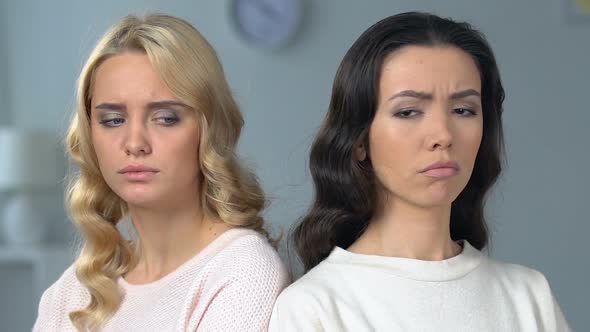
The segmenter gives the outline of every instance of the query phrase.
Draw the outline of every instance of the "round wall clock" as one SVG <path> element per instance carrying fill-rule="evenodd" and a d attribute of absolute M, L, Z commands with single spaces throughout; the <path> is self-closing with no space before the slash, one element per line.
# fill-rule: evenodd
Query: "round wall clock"
<path fill-rule="evenodd" d="M 301 24 L 303 8 L 302 0 L 231 0 L 230 16 L 234 24 L 242 38 L 251 45 L 262 48 L 271 49 L 277 48 L 286 45 L 296 33 Z"/>

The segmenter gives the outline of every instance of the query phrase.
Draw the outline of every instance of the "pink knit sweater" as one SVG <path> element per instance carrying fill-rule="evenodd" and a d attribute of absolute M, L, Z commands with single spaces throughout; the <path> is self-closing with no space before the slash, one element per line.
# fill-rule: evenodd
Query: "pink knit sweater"
<path fill-rule="evenodd" d="M 289 282 L 288 275 L 278 255 L 265 238 L 252 230 L 240 229 L 232 229 L 221 235 L 198 254 L 169 274 L 157 281 L 147 284 L 133 285 L 120 278 L 118 282 L 124 297 L 120 307 L 111 319 L 102 327 L 101 331 L 266 331 L 275 298 Z M 40 302 L 38 317 L 32 331 L 76 331 L 67 315 L 71 312 L 83 308 L 89 303 L 90 295 L 77 279 L 73 265 L 43 294 Z"/>

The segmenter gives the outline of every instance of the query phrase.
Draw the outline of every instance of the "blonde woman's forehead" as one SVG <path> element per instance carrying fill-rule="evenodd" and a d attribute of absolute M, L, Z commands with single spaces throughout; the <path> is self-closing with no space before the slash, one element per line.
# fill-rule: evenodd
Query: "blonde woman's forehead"
<path fill-rule="evenodd" d="M 150 61 L 147 55 L 134 52 L 129 52 L 110 57 L 106 60 L 96 69 L 92 91 L 90 91 L 93 105 L 103 102 L 123 102 L 127 101 L 132 102 L 149 102 L 155 100 L 179 100 L 166 85 Z"/>

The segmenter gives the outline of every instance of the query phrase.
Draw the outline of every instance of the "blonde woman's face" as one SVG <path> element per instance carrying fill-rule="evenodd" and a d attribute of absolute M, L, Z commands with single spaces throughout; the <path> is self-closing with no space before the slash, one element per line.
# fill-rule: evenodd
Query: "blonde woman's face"
<path fill-rule="evenodd" d="M 455 47 L 432 47 L 408 46 L 393 53 L 384 62 L 380 81 L 378 107 L 369 131 L 369 154 L 382 194 L 395 201 L 422 207 L 449 206 L 465 187 L 471 175 L 482 138 L 483 124 L 480 75 L 475 63 L 468 54 Z"/>
<path fill-rule="evenodd" d="M 144 207 L 174 205 L 184 202 L 198 202 L 200 171 L 198 159 L 199 125 L 196 112 L 173 95 L 163 82 L 146 55 L 139 53 L 126 53 L 108 58 L 97 69 L 91 97 L 91 136 L 101 172 L 109 187 L 131 206 L 140 206 Z"/>

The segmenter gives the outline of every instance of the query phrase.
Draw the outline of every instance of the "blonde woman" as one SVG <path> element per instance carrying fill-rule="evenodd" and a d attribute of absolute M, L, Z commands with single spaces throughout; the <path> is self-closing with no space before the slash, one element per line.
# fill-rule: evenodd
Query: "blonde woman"
<path fill-rule="evenodd" d="M 77 109 L 68 133 L 67 146 L 70 156 L 80 166 L 66 197 L 71 216 L 84 238 L 84 245 L 76 262 L 42 296 L 34 331 L 266 331 L 274 300 L 288 281 L 286 270 L 270 243 L 260 214 L 265 202 L 261 189 L 254 176 L 239 165 L 234 151 L 244 121 L 234 101 L 215 52 L 197 30 L 184 20 L 164 15 L 150 15 L 142 18 L 127 16 L 105 34 L 89 57 L 79 79 Z M 128 217 L 137 235 L 130 240 L 122 236 L 116 225 Z"/>

